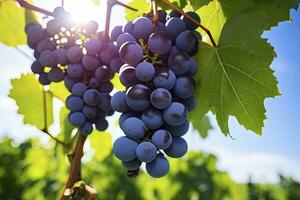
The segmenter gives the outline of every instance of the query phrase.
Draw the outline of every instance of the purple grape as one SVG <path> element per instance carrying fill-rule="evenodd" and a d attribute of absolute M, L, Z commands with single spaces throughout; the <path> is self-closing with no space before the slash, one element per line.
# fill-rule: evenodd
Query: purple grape
<path fill-rule="evenodd" d="M 152 105 L 157 108 L 162 110 L 167 108 L 171 103 L 172 101 L 172 97 L 171 93 L 167 90 L 163 88 L 158 88 L 153 91 L 150 98 L 151 100 Z"/>
<path fill-rule="evenodd" d="M 113 147 L 113 152 L 115 156 L 119 159 L 123 161 L 130 161 L 136 158 L 136 149 L 138 145 L 138 144 L 136 141 L 124 136 L 119 138 L 114 142 Z"/>
<path fill-rule="evenodd" d="M 83 55 L 82 50 L 81 48 L 77 46 L 72 46 L 74 47 L 70 47 L 67 51 L 67 56 L 68 60 L 72 63 L 75 63 L 80 62 L 81 59 Z"/>
<path fill-rule="evenodd" d="M 48 50 L 44 50 L 46 51 L 43 51 L 39 57 L 39 61 L 41 65 L 49 67 L 55 67 L 57 63 L 56 58 L 56 54 L 52 51 Z"/>
<path fill-rule="evenodd" d="M 125 42 L 121 47 L 119 51 L 120 55 L 120 57 L 122 60 L 124 62 L 132 66 L 136 66 L 143 58 L 143 50 L 141 46 L 138 43 L 134 42 Z"/>
<path fill-rule="evenodd" d="M 177 126 L 181 125 L 185 122 L 187 115 L 187 111 L 184 105 L 180 103 L 176 102 L 173 102 L 167 109 L 163 111 L 163 118 L 166 123 L 173 126 Z"/>
<path fill-rule="evenodd" d="M 106 66 L 107 65 L 103 65 L 99 67 L 98 67 L 95 72 L 95 78 L 100 82 L 105 82 L 109 81 L 112 77 L 112 73 L 110 67 Z"/>
<path fill-rule="evenodd" d="M 143 111 L 150 107 L 150 98 L 151 90 L 147 87 L 141 84 L 138 84 L 131 87 L 127 90 L 126 96 L 126 100 L 127 104 L 132 110 L 137 111 Z"/>
<path fill-rule="evenodd" d="M 182 75 L 188 72 L 190 64 L 190 56 L 187 54 L 183 52 L 176 52 L 171 54 L 168 60 L 168 65 L 173 72 L 177 75 Z"/>
<path fill-rule="evenodd" d="M 89 71 L 92 71 L 96 69 L 100 64 L 99 60 L 96 57 L 88 55 L 84 55 L 82 58 L 82 64 L 85 69 Z"/>
<path fill-rule="evenodd" d="M 140 63 L 139 63 L 135 69 L 135 74 L 137 78 L 141 81 L 150 81 L 153 77 L 155 73 L 155 69 L 153 65 L 151 63 L 147 62 L 142 62 Z"/>
<path fill-rule="evenodd" d="M 148 129 L 153 129 L 151 130 L 157 129 L 163 125 L 163 120 L 162 115 L 160 111 L 152 107 L 150 108 L 144 112 L 143 113 L 141 117 L 142 120 L 145 124 Z"/>
<path fill-rule="evenodd" d="M 127 64 L 124 64 L 121 68 L 119 73 L 120 75 L 119 77 L 120 81 L 124 86 L 129 87 L 137 83 L 138 81 L 135 74 L 135 68 Z"/>
<path fill-rule="evenodd" d="M 173 41 L 175 41 L 177 36 L 182 32 L 186 30 L 186 27 L 184 21 L 177 17 L 173 17 L 169 19 L 166 23 L 166 32 L 170 37 Z"/>
<path fill-rule="evenodd" d="M 150 49 L 153 53 L 157 53 L 163 55 L 167 53 L 171 49 L 172 43 L 171 39 L 169 37 L 166 32 L 158 31 L 153 33 L 152 33 L 150 37 L 149 36 L 148 44 Z"/>
<path fill-rule="evenodd" d="M 69 76 L 72 78 L 79 78 L 83 76 L 84 70 L 82 65 L 78 63 L 76 64 L 69 64 L 67 70 L 68 77 Z"/>
<path fill-rule="evenodd" d="M 83 98 L 85 103 L 88 105 L 93 106 L 95 106 L 99 104 L 101 99 L 101 94 L 97 91 L 99 90 L 93 89 L 88 89 L 84 94 Z"/>
<path fill-rule="evenodd" d="M 117 47 L 120 48 L 124 43 L 132 41 L 132 42 L 136 42 L 136 40 L 134 36 L 132 34 L 128 33 L 123 33 L 119 35 L 116 41 L 117 43 Z"/>
<path fill-rule="evenodd" d="M 132 32 L 134 36 L 138 39 L 148 39 L 148 38 L 153 31 L 153 26 L 152 21 L 145 17 L 139 17 L 133 21 L 133 28 Z"/>
<path fill-rule="evenodd" d="M 103 45 L 101 40 L 94 38 L 91 39 L 87 42 L 85 47 L 87 51 L 88 54 L 91 55 L 99 55 L 101 52 Z"/>
<path fill-rule="evenodd" d="M 169 172 L 169 168 L 170 168 L 168 160 L 162 156 L 158 155 L 152 162 L 146 164 L 146 170 L 149 175 L 155 178 L 160 178 L 164 176 Z"/>
<path fill-rule="evenodd" d="M 194 79 L 190 77 L 182 76 L 177 78 L 175 86 L 173 90 L 174 95 L 175 95 L 180 98 L 188 98 L 192 96 L 195 89 L 195 83 Z"/>
<path fill-rule="evenodd" d="M 138 118 L 134 117 L 130 117 L 124 121 L 122 125 L 122 129 L 127 137 L 137 140 L 143 138 L 146 133 L 146 127 L 142 120 L 141 120 Z"/>
<path fill-rule="evenodd" d="M 155 76 L 154 77 L 153 82 L 156 88 L 164 88 L 168 90 L 170 90 L 175 86 L 176 82 L 176 76 L 173 71 L 170 70 L 165 68 L 162 68 L 157 71 Z"/>
<path fill-rule="evenodd" d="M 54 68 L 53 68 L 49 71 L 48 75 L 48 79 L 52 82 L 59 82 L 63 80 L 64 80 L 65 74 L 62 70 L 56 67 Z"/>
<path fill-rule="evenodd" d="M 70 123 L 75 126 L 80 127 L 84 124 L 86 119 L 85 118 L 85 117 L 82 112 L 74 112 L 70 114 L 68 118 Z"/>
<path fill-rule="evenodd" d="M 84 83 L 80 82 L 79 83 L 75 83 L 72 87 L 72 95 L 73 95 L 77 96 L 82 97 L 84 93 L 88 88 Z"/>
<path fill-rule="evenodd" d="M 115 26 L 111 32 L 110 35 L 111 40 L 113 41 L 117 41 L 117 38 L 120 37 L 118 36 L 122 34 L 122 28 L 124 27 L 120 26 Z"/>
<path fill-rule="evenodd" d="M 84 106 L 84 102 L 83 99 L 77 96 L 69 96 L 66 101 L 66 105 L 69 110 L 73 112 L 79 111 L 83 111 L 82 110 Z"/>
<path fill-rule="evenodd" d="M 146 163 L 151 162 L 156 158 L 157 154 L 157 149 L 154 144 L 153 144 L 150 142 L 143 142 L 139 144 L 136 149 L 136 155 L 139 160 Z"/>
<path fill-rule="evenodd" d="M 178 158 L 182 157 L 186 154 L 188 147 L 188 146 L 186 142 L 183 138 L 179 137 L 173 137 L 172 143 L 170 147 L 169 148 L 164 150 L 165 153 L 170 157 L 174 158 Z"/>
<path fill-rule="evenodd" d="M 151 142 L 159 149 L 164 149 L 162 150 L 169 148 L 171 145 L 172 141 L 172 137 L 170 133 L 168 131 L 164 130 L 158 130 L 153 134 Z"/>

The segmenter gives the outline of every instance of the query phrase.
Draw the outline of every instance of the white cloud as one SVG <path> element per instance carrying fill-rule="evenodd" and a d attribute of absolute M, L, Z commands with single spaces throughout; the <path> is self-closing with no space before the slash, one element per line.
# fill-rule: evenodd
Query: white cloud
<path fill-rule="evenodd" d="M 299 171 L 300 167 L 300 160 L 297 158 L 293 158 L 286 155 L 275 154 L 271 153 L 259 152 L 252 150 L 248 152 L 240 152 L 234 151 L 227 147 L 215 143 L 211 140 L 201 140 L 198 135 L 198 134 L 194 132 L 190 132 L 187 138 L 191 149 L 196 150 L 202 150 L 214 154 L 218 157 L 218 165 L 219 169 L 226 171 L 230 174 L 235 181 L 246 183 L 251 175 L 252 180 L 256 182 L 269 182 L 274 183 L 278 181 L 278 172 L 286 176 L 291 176 L 296 179 L 300 181 L 300 175 Z"/>

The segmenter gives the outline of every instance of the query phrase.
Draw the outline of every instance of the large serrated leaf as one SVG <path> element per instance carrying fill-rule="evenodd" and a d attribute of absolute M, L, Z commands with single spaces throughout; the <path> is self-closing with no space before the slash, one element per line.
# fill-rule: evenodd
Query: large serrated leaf
<path fill-rule="evenodd" d="M 279 0 L 263 0 L 265 1 L 258 0 L 254 0 L 255 4 L 256 7 L 261 11 L 265 13 L 267 17 L 267 20 L 266 29 L 272 28 L 270 27 L 275 26 L 280 22 L 290 20 L 290 14 L 289 10 L 292 8 L 297 9 L 299 5 L 300 0 L 283 0 L 285 1 Z"/>
<path fill-rule="evenodd" d="M 196 92 L 198 105 L 197 109 L 192 114 L 192 116 L 201 116 L 210 110 L 214 110 L 219 125 L 223 133 L 227 134 L 229 132 L 228 123 L 229 116 L 234 116 L 245 128 L 255 132 L 261 135 L 265 117 L 264 100 L 269 97 L 273 97 L 280 94 L 277 87 L 277 82 L 270 67 L 269 67 L 275 57 L 275 53 L 272 47 L 261 36 L 265 22 L 261 19 L 265 19 L 263 12 L 252 10 L 245 13 L 237 15 L 229 20 L 225 25 L 222 31 L 218 46 L 216 48 L 204 43 L 200 44 L 200 50 L 197 59 L 201 67 L 200 71 L 197 75 L 197 84 L 202 86 L 197 88 Z"/>
<path fill-rule="evenodd" d="M 150 11 L 150 4 L 145 0 L 132 0 L 128 5 L 134 8 L 138 9 L 138 11 L 133 11 L 129 9 L 126 9 L 126 20 L 128 21 L 132 21 L 137 18 L 144 15 L 146 13 Z"/>
<path fill-rule="evenodd" d="M 289 12 L 291 8 L 297 8 L 300 1 L 298 0 L 288 0 L 284 1 L 280 0 L 243 0 L 242 2 L 239 0 L 213 0 L 206 6 L 201 7 L 197 12 L 202 18 L 202 24 L 208 28 L 211 32 L 215 40 L 218 41 L 223 27 L 226 21 L 236 14 L 246 12 L 251 9 L 257 9 L 266 14 L 259 20 L 265 20 L 266 24 L 261 29 L 266 30 L 282 21 L 290 20 L 290 14 Z"/>
<path fill-rule="evenodd" d="M 190 0 L 190 3 L 194 10 L 195 11 L 196 11 L 203 6 L 207 5 L 209 3 L 211 3 L 209 2 L 213 0 Z"/>
<path fill-rule="evenodd" d="M 16 46 L 26 44 L 26 36 L 24 31 L 25 25 L 25 11 L 22 7 L 17 7 L 17 5 L 15 1 L 4 1 L 0 2 L 0 17 L 1 21 L 0 26 L 0 42 L 6 45 L 12 46 Z"/>
<path fill-rule="evenodd" d="M 34 125 L 41 130 L 43 130 L 48 127 L 53 123 L 53 108 L 52 95 L 49 93 L 44 91 L 42 86 L 39 83 L 34 74 L 26 74 L 28 75 L 23 75 L 19 78 L 11 80 L 12 88 L 10 91 L 9 97 L 15 99 L 16 103 L 19 107 L 18 112 L 24 116 L 24 123 Z"/>
<path fill-rule="evenodd" d="M 51 83 L 50 86 L 50 91 L 53 95 L 55 97 L 59 99 L 64 103 L 66 100 L 66 99 L 70 94 L 70 93 L 64 84 L 64 82 L 61 82 L 57 83 Z"/>
<path fill-rule="evenodd" d="M 242 4 L 239 0 L 223 0 L 221 1 L 217 0 L 213 0 L 206 6 L 204 6 L 197 11 L 197 12 L 201 17 L 201 23 L 208 28 L 211 32 L 216 42 L 218 41 L 223 27 L 227 19 L 228 19 L 233 15 L 253 6 L 253 4 L 251 0 L 244 0 Z"/>

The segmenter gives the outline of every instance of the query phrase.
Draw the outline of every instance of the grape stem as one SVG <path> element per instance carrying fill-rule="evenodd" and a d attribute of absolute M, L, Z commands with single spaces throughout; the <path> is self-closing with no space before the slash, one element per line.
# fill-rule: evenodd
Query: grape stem
<path fill-rule="evenodd" d="M 151 0 L 151 5 L 153 16 L 152 20 L 156 25 L 159 19 L 157 8 L 157 0 Z"/>
<path fill-rule="evenodd" d="M 54 13 L 41 8 L 33 5 L 24 0 L 16 0 L 19 4 L 20 6 L 26 8 L 24 9 L 34 10 L 34 11 L 42 13 L 50 16 L 54 16 Z"/>
<path fill-rule="evenodd" d="M 169 7 L 182 15 L 192 22 L 194 24 L 197 26 L 198 26 L 208 34 L 206 35 L 208 35 L 211 42 L 214 47 L 217 47 L 217 45 L 211 33 L 208 28 L 207 28 L 197 21 L 187 14 L 182 10 L 176 6 L 169 2 L 169 0 L 160 0 L 164 3 L 169 6 Z"/>
<path fill-rule="evenodd" d="M 109 32 L 111 15 L 112 7 L 116 5 L 120 5 L 120 6 L 124 7 L 133 11 L 138 11 L 137 9 L 123 3 L 117 0 L 108 0 L 107 3 L 106 15 L 106 19 L 104 35 L 105 40 L 108 41 L 109 39 Z"/>
<path fill-rule="evenodd" d="M 84 144 L 86 140 L 86 136 L 84 136 L 80 133 L 78 134 L 80 134 L 73 154 L 71 154 L 71 159 L 70 157 L 71 162 L 71 166 L 69 176 L 67 182 L 66 182 L 64 191 L 60 199 L 63 200 L 65 196 L 65 192 L 72 188 L 72 187 L 79 177 L 80 173 L 81 163 L 81 158 L 83 154 L 83 150 Z"/>

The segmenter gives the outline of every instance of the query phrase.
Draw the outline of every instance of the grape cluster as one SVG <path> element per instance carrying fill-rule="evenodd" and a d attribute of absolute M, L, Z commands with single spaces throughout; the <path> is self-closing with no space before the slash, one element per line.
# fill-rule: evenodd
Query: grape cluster
<path fill-rule="evenodd" d="M 125 63 L 119 70 L 119 74 L 120 82 L 126 87 L 126 91 L 121 91 L 116 93 L 112 96 L 111 103 L 113 109 L 118 112 L 122 113 L 119 119 L 119 124 L 125 135 L 117 139 L 113 145 L 113 151 L 115 156 L 122 161 L 123 165 L 131 172 L 137 172 L 141 166 L 142 162 L 146 162 L 146 169 L 149 175 L 156 178 L 162 177 L 168 173 L 169 169 L 169 163 L 165 155 L 174 158 L 180 158 L 186 154 L 188 147 L 186 141 L 181 137 L 189 131 L 189 122 L 186 115 L 195 108 L 195 100 L 193 96 L 195 88 L 195 81 L 193 78 L 198 69 L 198 65 L 193 57 L 198 51 L 198 43 L 202 39 L 200 34 L 194 30 L 198 27 L 182 16 L 173 10 L 168 16 L 165 11 L 159 10 L 159 22 L 153 23 L 150 15 L 138 18 L 122 27 L 121 26 L 115 27 L 111 34 L 111 38 L 118 47 L 121 60 Z M 200 23 L 200 17 L 193 12 L 186 13 Z"/>
<path fill-rule="evenodd" d="M 111 116 L 114 112 L 111 107 L 110 102 L 111 98 L 110 93 L 113 89 L 113 85 L 110 81 L 116 72 L 111 67 L 111 61 L 114 67 L 119 60 L 117 47 L 113 44 L 105 40 L 102 32 L 97 32 L 98 24 L 94 21 L 90 21 L 85 24 L 77 24 L 73 23 L 68 13 L 62 8 L 58 7 L 53 12 L 55 17 L 48 22 L 45 29 L 40 25 L 32 23 L 27 24 L 25 31 L 27 32 L 28 44 L 34 51 L 34 55 L 37 59 L 32 64 L 31 68 L 34 73 L 39 75 L 40 84 L 47 85 L 53 82 L 57 82 L 64 81 L 66 87 L 72 94 L 66 99 L 66 105 L 70 112 L 69 119 L 70 123 L 79 128 L 84 135 L 90 134 L 93 130 L 94 125 L 100 131 L 107 129 L 108 123 L 104 117 Z"/>

